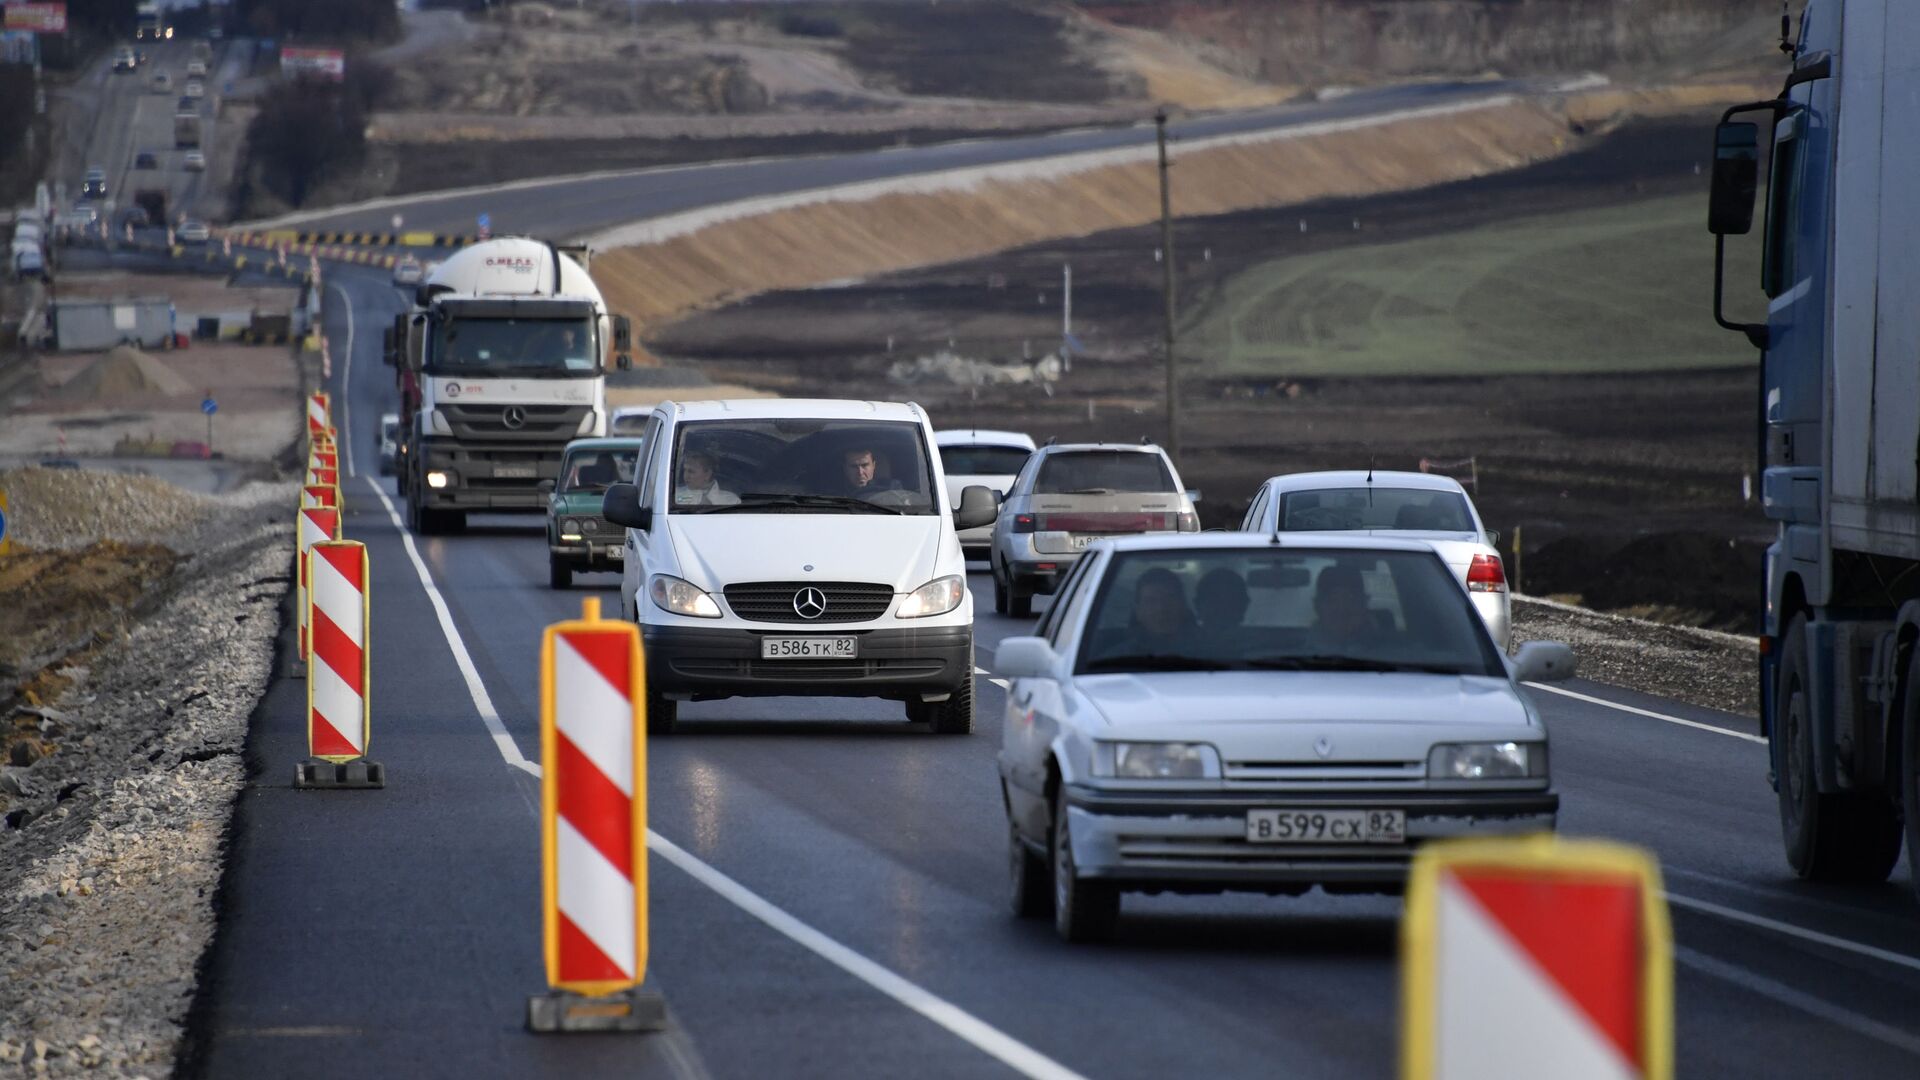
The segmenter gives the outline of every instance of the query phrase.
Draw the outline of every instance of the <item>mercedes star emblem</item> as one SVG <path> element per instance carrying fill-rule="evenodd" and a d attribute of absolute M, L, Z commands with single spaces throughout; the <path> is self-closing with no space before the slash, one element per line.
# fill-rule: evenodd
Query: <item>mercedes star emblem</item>
<path fill-rule="evenodd" d="M 504 408 L 501 415 L 503 426 L 510 430 L 518 430 L 526 424 L 526 414 L 524 408 L 518 405 L 511 405 Z"/>
<path fill-rule="evenodd" d="M 1333 744 L 1329 738 L 1323 736 L 1316 739 L 1313 747 L 1317 756 L 1323 759 L 1330 757 L 1333 751 Z"/>
<path fill-rule="evenodd" d="M 793 609 L 801 618 L 811 620 L 821 617 L 826 612 L 827 602 L 824 593 L 818 588 L 808 587 L 796 592 L 793 602 Z"/>

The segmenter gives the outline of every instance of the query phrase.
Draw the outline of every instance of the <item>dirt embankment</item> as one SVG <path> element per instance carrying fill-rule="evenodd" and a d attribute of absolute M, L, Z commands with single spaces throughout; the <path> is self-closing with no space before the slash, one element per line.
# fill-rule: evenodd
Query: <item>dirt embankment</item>
<path fill-rule="evenodd" d="M 614 231 L 598 239 L 594 274 L 612 306 L 649 325 L 699 307 L 775 288 L 794 288 L 981 255 L 1051 238 L 1076 236 L 1143 223 L 1158 216 L 1158 176 L 1149 148 L 996 169 L 968 170 L 772 200 L 749 201 Z M 1567 141 L 1565 121 L 1541 106 L 1505 101 L 1449 113 L 1379 122 L 1296 128 L 1258 136 L 1198 141 L 1180 150 L 1174 212 L 1182 216 L 1409 188 L 1507 169 L 1557 152 Z"/>

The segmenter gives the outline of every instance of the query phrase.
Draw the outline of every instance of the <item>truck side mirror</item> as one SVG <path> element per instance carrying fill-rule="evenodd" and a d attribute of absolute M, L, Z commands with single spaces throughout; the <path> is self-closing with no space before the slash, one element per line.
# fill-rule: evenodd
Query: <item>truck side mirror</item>
<path fill-rule="evenodd" d="M 614 346 L 616 353 L 629 353 L 632 348 L 632 329 L 630 319 L 623 315 L 614 315 L 613 320 L 613 326 Z M 622 365 L 623 370 L 630 365 Z"/>
<path fill-rule="evenodd" d="M 382 362 L 389 366 L 395 366 L 396 360 L 394 341 L 394 329 L 390 327 L 383 329 L 382 342 Z"/>
<path fill-rule="evenodd" d="M 1759 126 L 1751 122 L 1722 122 L 1716 127 L 1709 213 L 1709 232 L 1716 236 L 1745 235 L 1751 231 L 1758 184 L 1759 158 L 1758 140 Z"/>
<path fill-rule="evenodd" d="M 632 366 L 632 357 L 628 354 L 623 352 L 616 356 L 616 366 L 618 370 L 625 371 L 631 370 Z"/>
<path fill-rule="evenodd" d="M 617 483 L 608 487 L 603 498 L 603 515 L 610 521 L 616 524 L 645 531 L 651 528 L 651 511 L 639 506 L 639 492 L 636 485 L 629 483 Z"/>

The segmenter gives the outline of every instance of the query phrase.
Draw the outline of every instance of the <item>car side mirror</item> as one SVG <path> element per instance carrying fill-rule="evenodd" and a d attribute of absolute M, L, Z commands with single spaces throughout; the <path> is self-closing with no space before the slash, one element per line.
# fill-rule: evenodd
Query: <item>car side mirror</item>
<path fill-rule="evenodd" d="M 537 487 L 540 493 L 550 495 L 555 490 L 556 482 L 554 479 L 543 479 L 538 482 Z"/>
<path fill-rule="evenodd" d="M 1060 659 L 1045 638 L 1034 636 L 1004 638 L 996 648 L 994 662 L 994 672 L 1008 678 L 1052 678 Z"/>
<path fill-rule="evenodd" d="M 1716 126 L 1709 210 L 1709 232 L 1717 236 L 1744 235 L 1751 231 L 1758 184 L 1759 156 L 1758 142 L 1759 125 L 1751 122 L 1724 122 Z"/>
<path fill-rule="evenodd" d="M 630 483 L 615 483 L 606 490 L 603 500 L 603 515 L 613 523 L 645 531 L 651 529 L 652 511 L 640 506 L 638 487 Z"/>
<path fill-rule="evenodd" d="M 1576 658 L 1571 648 L 1562 642 L 1534 641 L 1522 644 L 1512 660 L 1513 679 L 1517 682 L 1553 682 L 1566 680 L 1575 674 Z"/>
<path fill-rule="evenodd" d="M 394 329 L 390 327 L 383 330 L 382 341 L 382 362 L 388 366 L 396 366 L 396 354 L 394 344 Z"/>
<path fill-rule="evenodd" d="M 991 489 L 981 485 L 968 485 L 961 493 L 960 505 L 953 510 L 955 528 L 968 529 L 992 525 L 998 517 L 998 504 Z"/>

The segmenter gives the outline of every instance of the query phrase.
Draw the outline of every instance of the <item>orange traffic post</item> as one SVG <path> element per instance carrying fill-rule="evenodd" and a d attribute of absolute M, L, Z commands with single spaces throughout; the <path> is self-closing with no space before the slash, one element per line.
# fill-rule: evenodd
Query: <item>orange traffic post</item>
<path fill-rule="evenodd" d="M 385 768 L 366 757 L 370 743 L 370 580 L 366 547 L 357 541 L 326 540 L 314 543 L 307 554 L 307 623 L 311 657 L 307 681 L 307 724 L 309 757 L 296 768 L 296 788 L 384 788 Z"/>
<path fill-rule="evenodd" d="M 1673 991 L 1671 928 L 1656 858 L 1643 850 L 1620 844 L 1541 836 L 1436 841 L 1415 854 L 1402 927 L 1402 1079 L 1407 1080 L 1497 1080 L 1510 1077 L 1578 1076 L 1670 1080 L 1673 1075 Z"/>
<path fill-rule="evenodd" d="M 317 391 L 308 395 L 306 405 L 307 427 L 310 439 L 314 436 L 326 434 L 330 426 L 330 395 L 324 391 Z"/>
<path fill-rule="evenodd" d="M 655 1031 L 665 1027 L 665 1001 L 643 985 L 648 952 L 645 751 L 645 670 L 637 626 L 623 621 L 601 619 L 598 598 L 586 598 L 581 619 L 548 626 L 543 636 L 541 655 L 542 850 L 543 943 L 549 992 L 529 997 L 526 1026 L 534 1032 Z"/>
<path fill-rule="evenodd" d="M 338 539 L 340 512 L 334 507 L 303 507 L 298 510 L 296 537 L 296 606 L 298 629 L 299 659 L 304 662 L 309 656 L 308 595 L 308 553 L 316 543 Z"/>

